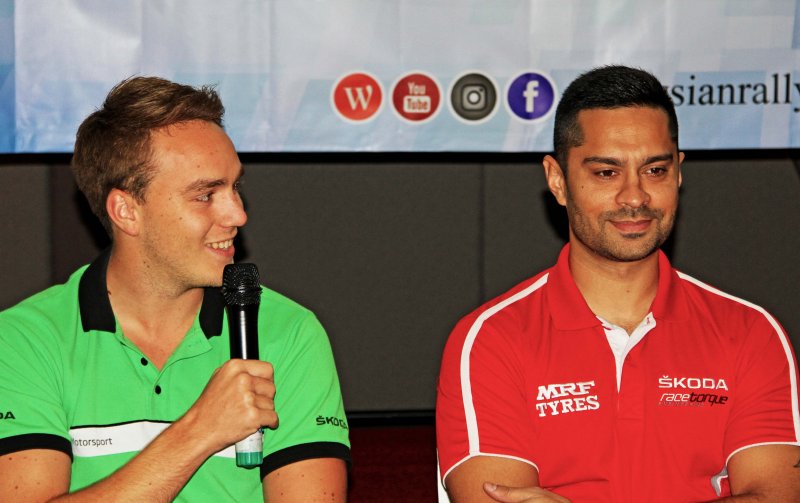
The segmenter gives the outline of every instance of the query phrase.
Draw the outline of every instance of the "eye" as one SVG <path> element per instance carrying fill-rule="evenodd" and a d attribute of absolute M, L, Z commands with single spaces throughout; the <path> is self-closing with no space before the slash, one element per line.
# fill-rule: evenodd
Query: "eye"
<path fill-rule="evenodd" d="M 236 192 L 241 192 L 244 182 L 244 181 L 240 179 L 233 183 L 233 191 Z"/>
<path fill-rule="evenodd" d="M 213 194 L 213 192 L 208 192 L 197 197 L 196 200 L 200 202 L 207 202 L 211 201 Z"/>
<path fill-rule="evenodd" d="M 600 178 L 610 178 L 616 175 L 615 171 L 611 169 L 603 169 L 595 172 L 595 175 Z"/>
<path fill-rule="evenodd" d="M 665 175 L 668 171 L 666 167 L 660 166 L 653 166 L 645 169 L 645 174 L 656 177 L 661 177 Z"/>

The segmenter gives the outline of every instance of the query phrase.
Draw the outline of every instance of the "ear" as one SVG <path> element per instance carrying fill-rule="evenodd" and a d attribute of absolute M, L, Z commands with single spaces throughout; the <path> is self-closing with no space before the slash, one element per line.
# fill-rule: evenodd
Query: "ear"
<path fill-rule="evenodd" d="M 106 201 L 106 210 L 110 220 L 119 231 L 130 236 L 135 236 L 139 234 L 140 215 L 139 214 L 139 204 L 132 195 L 120 189 L 115 188 L 110 191 Z"/>
<path fill-rule="evenodd" d="M 566 207 L 566 179 L 564 173 L 556 159 L 550 155 L 546 155 L 543 160 L 543 164 L 546 180 L 550 191 L 554 196 L 559 204 Z"/>
<path fill-rule="evenodd" d="M 684 152 L 679 152 L 678 173 L 678 187 L 680 187 L 682 183 L 682 166 L 685 156 Z"/>

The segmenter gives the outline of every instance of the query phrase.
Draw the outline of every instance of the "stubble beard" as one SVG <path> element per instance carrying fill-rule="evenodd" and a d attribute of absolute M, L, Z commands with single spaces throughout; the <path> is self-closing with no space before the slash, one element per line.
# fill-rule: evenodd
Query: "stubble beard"
<path fill-rule="evenodd" d="M 164 240 L 169 238 L 162 235 L 148 235 L 143 239 L 145 270 L 150 273 L 150 280 L 154 282 L 154 286 L 178 293 L 196 288 L 215 287 L 221 286 L 222 280 L 222 273 L 221 269 L 218 278 L 210 277 L 210 271 L 204 271 L 202 262 L 195 264 L 188 261 L 186 256 L 172 250 L 172 253 L 165 253 Z"/>
<path fill-rule="evenodd" d="M 665 212 L 660 209 L 652 209 L 646 206 L 641 206 L 637 208 L 622 208 L 618 210 L 602 212 L 596 219 L 596 229 L 592 227 L 591 223 L 575 202 L 568 188 L 566 194 L 566 206 L 570 227 L 574 236 L 586 247 L 595 253 L 609 260 L 620 262 L 632 262 L 641 260 L 651 255 L 657 251 L 670 235 L 674 222 L 674 213 L 665 218 Z M 621 241 L 612 239 L 608 226 L 612 226 L 611 221 L 643 218 L 650 219 L 655 227 L 655 231 L 650 237 L 646 237 L 646 233 L 629 233 L 621 236 Z"/>

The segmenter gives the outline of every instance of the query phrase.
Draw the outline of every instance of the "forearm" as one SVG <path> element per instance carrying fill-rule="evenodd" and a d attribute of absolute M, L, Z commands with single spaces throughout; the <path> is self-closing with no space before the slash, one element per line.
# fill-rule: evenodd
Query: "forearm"
<path fill-rule="evenodd" d="M 754 502 L 779 502 L 800 501 L 800 471 L 797 460 L 800 455 L 800 449 L 797 445 L 785 444 L 768 444 L 746 448 L 733 455 L 728 463 L 729 484 L 733 496 L 722 498 L 716 501 L 741 503 Z"/>
<path fill-rule="evenodd" d="M 10 492 L 12 501 L 38 502 L 45 501 L 150 501 L 157 502 L 173 500 L 204 462 L 212 455 L 262 427 L 276 428 L 279 423 L 273 399 L 275 393 L 271 364 L 256 360 L 230 360 L 215 372 L 200 397 L 187 412 L 159 435 L 143 450 L 122 467 L 107 477 L 82 490 L 67 495 L 72 474 L 69 457 L 63 452 L 44 449 L 32 449 L 19 454 L 0 456 L 0 494 L 5 502 Z M 219 403 L 227 404 L 221 410 Z"/>
<path fill-rule="evenodd" d="M 169 427 L 142 451 L 114 473 L 82 490 L 55 498 L 52 502 L 111 501 L 123 502 L 136 501 L 167 502 L 173 500 L 198 468 L 215 451 L 208 446 L 198 441 L 197 435 L 191 435 L 192 427 L 190 418 L 183 418 Z"/>

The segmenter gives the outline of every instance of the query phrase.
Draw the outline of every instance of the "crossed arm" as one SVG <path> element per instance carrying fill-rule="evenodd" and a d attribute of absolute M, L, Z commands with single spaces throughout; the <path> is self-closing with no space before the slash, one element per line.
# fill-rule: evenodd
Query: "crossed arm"
<path fill-rule="evenodd" d="M 55 450 L 34 449 L 0 456 L 0 491 L 5 501 L 36 502 L 59 501 L 171 501 L 205 460 L 214 453 L 246 436 L 260 426 L 277 427 L 278 420 L 273 401 L 275 393 L 271 364 L 256 360 L 231 360 L 222 366 L 214 375 L 198 400 L 187 413 L 168 428 L 128 463 L 108 477 L 82 490 L 68 494 L 71 474 L 71 461 L 66 454 Z M 320 458 L 297 462 L 273 471 L 265 477 L 264 496 L 266 501 L 316 501 L 346 501 L 346 470 L 343 460 Z M 224 413 L 209 414 L 209 409 Z M 223 408 L 216 407 L 220 403 L 228 404 Z"/>
<path fill-rule="evenodd" d="M 470 459 L 457 467 L 446 478 L 448 495 L 452 503 L 527 502 L 525 503 L 543 502 L 569 503 L 567 499 L 540 488 L 537 469 L 531 465 L 511 458 L 488 456 L 479 456 Z"/>
<path fill-rule="evenodd" d="M 720 499 L 719 501 L 744 502 L 781 502 L 800 501 L 800 446 L 784 445 L 762 445 L 748 448 L 737 453 L 731 458 L 728 464 L 729 482 L 731 489 L 732 496 Z"/>
<path fill-rule="evenodd" d="M 482 456 L 471 459 L 454 469 L 447 477 L 448 494 L 452 503 L 486 503 L 498 501 L 505 503 L 535 503 L 542 502 L 569 503 L 566 498 L 540 488 L 536 469 L 532 466 L 516 460 L 498 457 Z M 728 463 L 729 480 L 732 496 L 716 500 L 741 503 L 754 502 L 781 502 L 800 501 L 800 446 L 775 444 L 750 447 L 735 454 Z"/>

